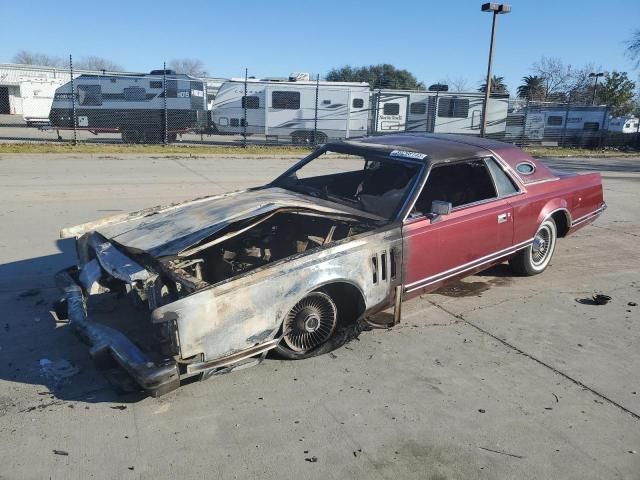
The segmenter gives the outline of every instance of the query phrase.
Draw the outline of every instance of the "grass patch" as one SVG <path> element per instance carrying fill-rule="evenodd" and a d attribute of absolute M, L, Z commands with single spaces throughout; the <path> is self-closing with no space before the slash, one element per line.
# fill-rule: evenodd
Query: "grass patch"
<path fill-rule="evenodd" d="M 204 155 L 237 156 L 263 156 L 286 155 L 300 156 L 308 153 L 313 150 L 307 147 L 287 146 L 248 146 L 244 148 L 239 146 L 181 145 L 137 145 L 115 144 L 92 144 L 80 143 L 75 146 L 68 143 L 0 143 L 0 154 L 43 154 L 47 153 L 66 154 L 135 154 L 139 155 L 152 154 L 179 155 L 191 156 Z"/>
<path fill-rule="evenodd" d="M 97 144 L 80 143 L 75 146 L 69 143 L 0 143 L 0 154 L 45 154 L 49 153 L 66 154 L 132 154 L 143 155 L 147 154 L 196 156 L 203 155 L 238 156 L 248 157 L 263 156 L 302 156 L 313 150 L 309 147 L 291 146 L 257 146 L 251 145 L 244 148 L 234 145 L 182 145 L 174 144 L 166 146 L 158 145 Z M 640 158 L 640 151 L 623 151 L 615 149 L 592 149 L 549 147 L 533 147 L 523 147 L 527 152 L 535 157 L 592 157 L 596 158 L 609 157 L 617 157 Z"/>

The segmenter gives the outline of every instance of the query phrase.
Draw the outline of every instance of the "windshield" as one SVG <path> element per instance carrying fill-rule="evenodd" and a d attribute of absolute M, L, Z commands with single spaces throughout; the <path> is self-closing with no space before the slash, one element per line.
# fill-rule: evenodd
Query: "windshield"
<path fill-rule="evenodd" d="M 420 163 L 389 158 L 385 152 L 368 152 L 360 154 L 345 154 L 322 149 L 301 162 L 274 181 L 272 185 L 307 195 L 343 204 L 391 220 L 395 217 L 410 193 L 416 181 L 421 167 Z"/>

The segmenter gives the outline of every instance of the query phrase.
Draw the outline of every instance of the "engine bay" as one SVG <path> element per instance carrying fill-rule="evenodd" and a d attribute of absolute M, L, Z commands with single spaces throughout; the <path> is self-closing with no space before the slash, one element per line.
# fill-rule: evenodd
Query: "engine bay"
<path fill-rule="evenodd" d="M 268 215 L 260 219 L 252 219 L 244 223 L 231 225 L 228 231 L 218 232 L 214 238 L 208 239 L 189 249 L 179 256 L 163 260 L 164 265 L 180 277 L 187 279 L 199 287 L 214 284 L 285 258 L 319 248 L 375 228 L 375 224 L 349 218 L 341 218 L 321 216 L 316 213 L 297 211 L 286 211 Z"/>

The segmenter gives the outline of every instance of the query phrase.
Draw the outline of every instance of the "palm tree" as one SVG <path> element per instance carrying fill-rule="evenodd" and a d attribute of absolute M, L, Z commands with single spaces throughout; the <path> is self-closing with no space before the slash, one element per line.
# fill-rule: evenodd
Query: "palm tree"
<path fill-rule="evenodd" d="M 517 93 L 518 97 L 533 100 L 544 100 L 545 94 L 545 89 L 544 80 L 542 77 L 535 75 L 528 75 L 522 78 L 522 84 L 517 89 Z"/>
<path fill-rule="evenodd" d="M 493 75 L 491 81 L 491 92 L 489 93 L 496 94 L 508 94 L 508 90 L 506 85 L 504 82 L 504 77 Z M 478 91 L 482 92 L 486 92 L 486 82 L 482 83 Z"/>

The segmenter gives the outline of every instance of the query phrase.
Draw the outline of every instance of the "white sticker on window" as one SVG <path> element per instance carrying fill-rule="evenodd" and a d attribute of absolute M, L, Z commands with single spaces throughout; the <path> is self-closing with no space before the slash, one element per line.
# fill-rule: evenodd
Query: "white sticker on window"
<path fill-rule="evenodd" d="M 408 151 L 394 150 L 389 155 L 389 156 L 394 157 L 401 157 L 415 159 L 422 160 L 427 157 L 427 156 L 428 155 L 417 152 Z"/>
<path fill-rule="evenodd" d="M 78 126 L 81 127 L 88 127 L 88 117 L 86 116 L 78 116 Z"/>

